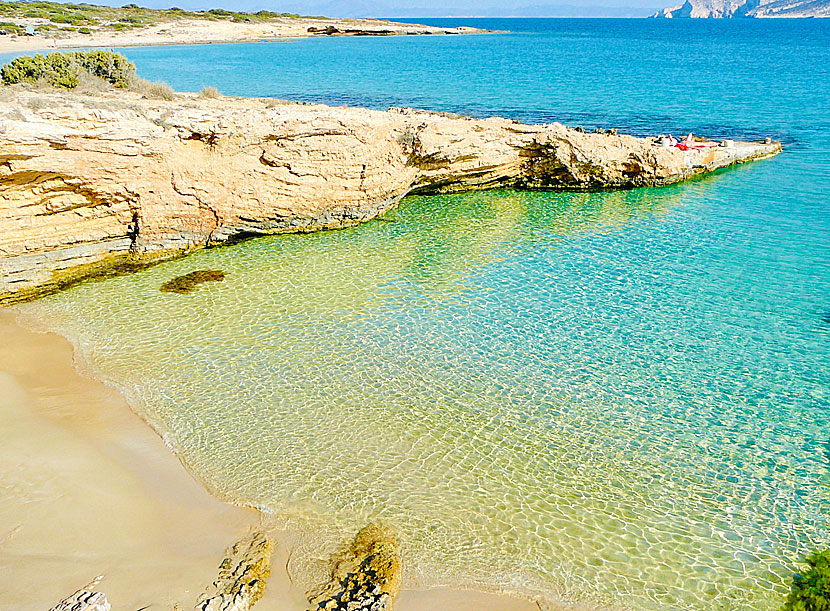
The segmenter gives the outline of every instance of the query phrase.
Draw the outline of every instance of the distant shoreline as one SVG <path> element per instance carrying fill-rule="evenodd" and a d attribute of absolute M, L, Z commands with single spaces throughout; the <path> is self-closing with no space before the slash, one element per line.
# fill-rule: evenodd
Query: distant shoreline
<path fill-rule="evenodd" d="M 252 23 L 239 23 L 230 21 L 199 19 L 181 19 L 123 31 L 97 29 L 88 34 L 72 31 L 57 37 L 48 37 L 44 35 L 0 35 L 0 53 L 44 51 L 74 48 L 154 46 L 259 42 L 318 37 L 357 37 L 378 36 L 455 35 L 485 33 L 490 31 L 469 27 L 443 27 L 369 19 L 327 19 L 298 17 L 294 18 L 284 18 Z M 21 27 L 35 27 L 26 25 L 29 20 L 17 19 Z"/>

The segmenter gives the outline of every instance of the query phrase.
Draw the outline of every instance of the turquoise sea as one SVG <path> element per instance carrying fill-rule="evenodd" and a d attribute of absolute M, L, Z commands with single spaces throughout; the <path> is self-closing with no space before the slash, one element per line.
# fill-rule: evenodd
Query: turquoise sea
<path fill-rule="evenodd" d="M 122 390 L 197 476 L 221 497 L 259 507 L 279 523 L 314 533 L 316 544 L 339 541 L 370 519 L 382 518 L 399 526 L 409 584 L 457 583 L 630 609 L 771 610 L 780 606 L 800 557 L 830 544 L 830 27 L 827 21 L 474 20 L 431 20 L 511 31 L 505 34 L 305 40 L 250 44 L 123 49 L 145 77 L 193 92 L 208 84 L 229 95 L 267 96 L 374 107 L 407 106 L 626 131 L 781 139 L 786 149 L 781 156 L 673 187 L 593 194 L 494 192 L 406 199 L 384 219 L 342 231 L 263 238 L 201 252 L 130 276 L 89 283 L 18 309 L 72 338 L 91 371 Z M 224 270 L 227 278 L 187 296 L 160 293 L 159 286 L 173 276 L 203 268 Z M 297 553 L 299 574 L 320 554 L 309 545 Z"/>

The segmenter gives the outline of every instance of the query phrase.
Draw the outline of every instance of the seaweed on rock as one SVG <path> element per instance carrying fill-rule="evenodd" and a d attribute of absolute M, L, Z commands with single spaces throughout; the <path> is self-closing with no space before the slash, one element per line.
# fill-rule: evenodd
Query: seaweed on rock
<path fill-rule="evenodd" d="M 223 272 L 219 270 L 197 270 L 170 280 L 162 285 L 160 290 L 163 292 L 169 292 L 183 294 L 193 292 L 201 283 L 220 281 L 224 280 L 225 276 Z"/>
<path fill-rule="evenodd" d="M 810 554 L 805 560 L 810 569 L 794 575 L 790 594 L 781 611 L 830 611 L 830 549 Z"/>

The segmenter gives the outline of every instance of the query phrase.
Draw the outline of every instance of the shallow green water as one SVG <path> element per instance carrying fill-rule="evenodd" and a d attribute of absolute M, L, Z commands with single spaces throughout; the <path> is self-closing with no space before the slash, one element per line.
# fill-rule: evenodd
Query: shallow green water
<path fill-rule="evenodd" d="M 124 390 L 201 478 L 224 497 L 254 504 L 332 540 L 375 516 L 393 521 L 403 531 L 408 569 L 425 582 L 452 580 L 650 608 L 772 608 L 797 556 L 821 542 L 828 508 L 826 370 L 815 361 L 827 352 L 827 333 L 808 304 L 816 295 L 779 291 L 759 283 L 751 268 L 732 270 L 724 266 L 740 241 L 741 226 L 732 218 L 729 242 L 719 224 L 728 215 L 707 199 L 722 181 L 739 179 L 735 172 L 681 187 L 623 193 L 558 195 L 505 192 L 408 199 L 385 220 L 339 232 L 266 238 L 204 252 L 127 277 L 91 283 L 23 308 L 73 337 L 93 370 Z M 227 279 L 186 295 L 163 294 L 159 285 L 177 274 L 205 268 L 224 270 Z"/>

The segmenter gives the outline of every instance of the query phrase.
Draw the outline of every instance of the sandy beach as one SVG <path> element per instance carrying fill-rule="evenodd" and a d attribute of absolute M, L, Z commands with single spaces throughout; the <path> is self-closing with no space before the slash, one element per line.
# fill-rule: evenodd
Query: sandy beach
<path fill-rule="evenodd" d="M 471 27 L 444 28 L 415 24 L 405 24 L 372 19 L 337 19 L 283 18 L 257 23 L 240 23 L 222 20 L 190 19 L 180 19 L 127 31 L 95 30 L 90 34 L 68 32 L 61 37 L 29 36 L 0 36 L 0 53 L 9 53 L 71 48 L 148 46 L 157 45 L 255 42 L 265 40 L 278 40 L 316 36 L 321 34 L 310 33 L 309 28 L 335 28 L 341 31 L 356 30 L 367 32 L 385 31 L 397 35 L 450 34 L 468 34 L 482 31 Z M 37 25 L 38 20 L 18 20 L 23 25 Z"/>
<path fill-rule="evenodd" d="M 169 609 L 177 603 L 188 609 L 215 575 L 225 548 L 261 524 L 260 514 L 252 509 L 231 506 L 214 498 L 188 474 L 159 437 L 132 411 L 118 392 L 75 371 L 72 346 L 59 335 L 33 332 L 21 326 L 10 310 L 0 312 L 0 477 L 0 609 L 44 610 L 101 574 L 98 590 L 104 592 L 115 609 Z M 535 602 L 495 594 L 439 588 L 425 591 L 403 591 L 395 607 L 400 611 L 429 609 L 527 611 L 540 608 Z M 285 567 L 291 550 L 291 536 L 273 532 L 277 545 L 266 595 L 255 607 L 263 611 L 304 610 L 304 590 L 292 584 Z"/>

